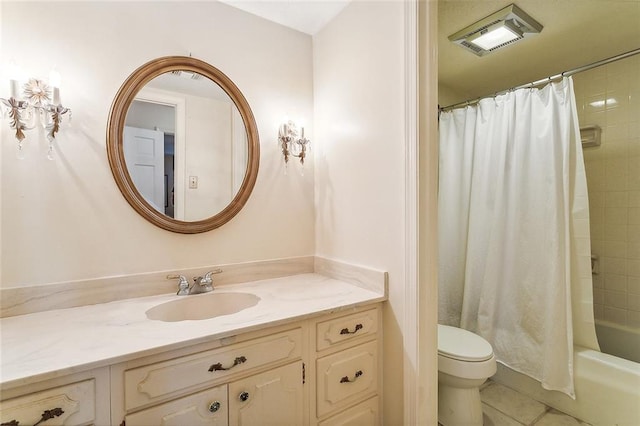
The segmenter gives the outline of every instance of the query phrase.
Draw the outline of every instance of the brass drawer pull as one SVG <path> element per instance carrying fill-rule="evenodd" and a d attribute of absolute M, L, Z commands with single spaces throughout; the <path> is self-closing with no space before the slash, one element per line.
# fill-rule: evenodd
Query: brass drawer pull
<path fill-rule="evenodd" d="M 60 408 L 55 408 L 51 410 L 45 410 L 42 414 L 40 420 L 34 424 L 34 426 L 38 425 L 50 419 L 61 416 L 65 412 Z M 2 423 L 0 426 L 19 426 L 20 421 L 12 420 L 6 423 Z"/>
<path fill-rule="evenodd" d="M 353 379 L 351 380 L 347 377 L 349 376 L 345 376 L 340 379 L 340 383 L 352 383 L 356 381 L 359 377 L 363 375 L 363 372 L 360 370 L 358 370 L 355 374 Z"/>
<path fill-rule="evenodd" d="M 343 328 L 340 332 L 341 335 L 350 334 L 354 334 L 358 332 L 359 330 L 363 329 L 363 325 L 359 323 L 357 324 L 356 325 L 354 331 L 349 331 L 349 329 L 347 328 Z"/>
<path fill-rule="evenodd" d="M 212 364 L 208 370 L 210 372 L 212 372 L 221 370 L 224 371 L 229 370 L 234 367 L 247 361 L 247 357 L 241 356 L 235 358 L 234 362 L 231 366 L 227 367 L 223 367 L 221 363 Z"/>

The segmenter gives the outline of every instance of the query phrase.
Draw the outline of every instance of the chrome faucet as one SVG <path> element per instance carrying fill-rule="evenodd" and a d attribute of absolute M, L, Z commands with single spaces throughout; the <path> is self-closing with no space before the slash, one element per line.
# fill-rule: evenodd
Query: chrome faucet
<path fill-rule="evenodd" d="M 187 295 L 205 293 L 213 291 L 213 282 L 212 275 L 223 272 L 220 268 L 212 271 L 207 272 L 204 276 L 194 277 L 194 282 L 190 287 L 186 277 L 182 275 L 167 275 L 167 279 L 179 279 L 177 295 Z"/>

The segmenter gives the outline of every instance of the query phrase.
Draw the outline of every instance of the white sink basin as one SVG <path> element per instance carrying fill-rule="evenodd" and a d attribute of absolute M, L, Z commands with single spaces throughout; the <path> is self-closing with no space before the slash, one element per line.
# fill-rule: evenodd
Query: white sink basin
<path fill-rule="evenodd" d="M 158 305 L 146 311 L 146 315 L 149 319 L 167 322 L 174 322 L 186 320 L 202 320 L 236 313 L 256 305 L 260 301 L 260 297 L 247 293 L 218 293 L 214 292 L 205 294 L 184 296 L 183 298 Z"/>

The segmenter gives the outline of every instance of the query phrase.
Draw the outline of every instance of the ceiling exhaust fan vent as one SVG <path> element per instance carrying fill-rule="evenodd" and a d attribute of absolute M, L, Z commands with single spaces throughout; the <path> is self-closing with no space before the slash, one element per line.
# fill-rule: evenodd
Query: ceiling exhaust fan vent
<path fill-rule="evenodd" d="M 460 41 L 460 45 L 470 50 L 479 55 L 481 55 L 483 51 L 484 52 L 482 48 L 478 46 L 474 45 L 470 43 L 465 40 Z"/>
<path fill-rule="evenodd" d="M 515 5 L 512 4 L 482 19 L 450 36 L 449 40 L 472 52 L 478 56 L 482 56 L 509 45 L 517 41 L 529 37 L 542 31 L 543 26 Z"/>

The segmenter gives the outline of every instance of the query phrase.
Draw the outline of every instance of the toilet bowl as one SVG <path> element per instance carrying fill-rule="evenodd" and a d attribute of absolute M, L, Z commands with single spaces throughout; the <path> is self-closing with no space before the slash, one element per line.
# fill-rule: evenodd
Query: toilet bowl
<path fill-rule="evenodd" d="M 496 372 L 496 362 L 491 345 L 483 338 L 469 331 L 459 328 L 443 325 L 438 325 L 438 422 L 444 426 L 483 426 L 483 419 L 479 388 L 486 380 Z"/>

